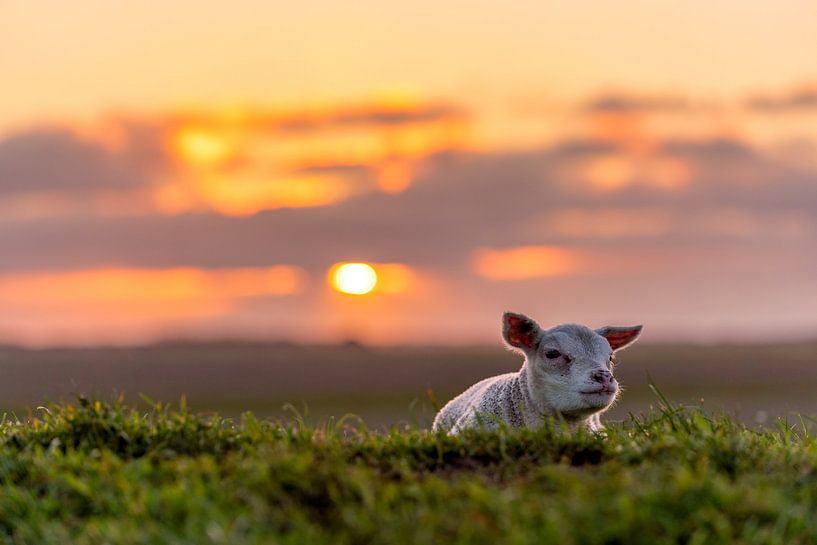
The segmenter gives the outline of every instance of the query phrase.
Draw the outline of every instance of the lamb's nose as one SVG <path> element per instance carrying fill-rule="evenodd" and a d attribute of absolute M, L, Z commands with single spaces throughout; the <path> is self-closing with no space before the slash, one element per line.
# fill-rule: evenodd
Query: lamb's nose
<path fill-rule="evenodd" d="M 606 386 L 612 383 L 613 379 L 613 375 L 610 371 L 603 369 L 592 372 L 591 379 L 602 384 Z"/>

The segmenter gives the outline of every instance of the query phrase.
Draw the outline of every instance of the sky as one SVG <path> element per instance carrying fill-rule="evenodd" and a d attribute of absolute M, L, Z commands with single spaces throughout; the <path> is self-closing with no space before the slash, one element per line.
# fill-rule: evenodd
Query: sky
<path fill-rule="evenodd" d="M 647 1 L 546 3 L 529 1 L 345 2 L 104 2 L 64 3 L 5 0 L 0 25 L 0 71 L 3 75 L 0 135 L 0 342 L 36 346 L 146 343 L 171 338 L 253 338 L 318 343 L 352 340 L 375 344 L 492 344 L 499 341 L 499 319 L 503 309 L 527 313 L 546 326 L 575 321 L 593 326 L 644 323 L 644 337 L 653 341 L 756 342 L 817 337 L 817 61 L 817 10 L 808 2 Z M 362 295 L 344 293 L 334 274 L 346 262 L 370 265 L 374 289 Z"/>

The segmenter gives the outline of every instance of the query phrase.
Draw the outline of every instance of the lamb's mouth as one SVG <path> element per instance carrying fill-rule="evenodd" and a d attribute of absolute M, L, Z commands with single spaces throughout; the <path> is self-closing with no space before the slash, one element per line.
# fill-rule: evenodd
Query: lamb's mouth
<path fill-rule="evenodd" d="M 616 389 L 610 388 L 602 388 L 597 390 L 587 391 L 580 391 L 581 394 L 586 395 L 597 395 L 608 396 L 616 394 Z"/>

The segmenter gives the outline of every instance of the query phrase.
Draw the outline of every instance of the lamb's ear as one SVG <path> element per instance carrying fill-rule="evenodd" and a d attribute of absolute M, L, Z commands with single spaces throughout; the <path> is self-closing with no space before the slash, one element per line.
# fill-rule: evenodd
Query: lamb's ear
<path fill-rule="evenodd" d="M 642 329 L 641 325 L 635 326 L 626 326 L 622 327 L 608 326 L 603 327 L 596 330 L 597 333 L 606 338 L 611 348 L 615 351 L 626 347 L 635 342 L 638 338 Z"/>
<path fill-rule="evenodd" d="M 533 320 L 524 315 L 510 312 L 503 313 L 503 328 L 502 330 L 503 338 L 508 345 L 526 352 L 527 350 L 535 349 L 539 341 L 540 329 L 539 325 Z"/>

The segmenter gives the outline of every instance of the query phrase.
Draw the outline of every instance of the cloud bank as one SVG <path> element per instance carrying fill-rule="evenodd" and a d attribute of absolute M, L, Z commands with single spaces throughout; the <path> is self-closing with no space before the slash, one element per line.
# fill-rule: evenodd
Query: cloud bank
<path fill-rule="evenodd" d="M 650 320 L 666 333 L 679 321 L 706 337 L 708 324 L 798 330 L 817 329 L 817 255 L 817 171 L 786 162 L 738 135 L 667 136 L 624 125 L 605 132 L 584 131 L 520 150 L 470 146 L 458 137 L 463 117 L 458 108 L 435 106 L 424 108 L 342 108 L 324 112 L 255 119 L 183 116 L 120 122 L 118 138 L 94 140 L 65 129 L 52 128 L 18 132 L 0 140 L 0 207 L 33 194 L 87 200 L 118 194 L 128 201 L 138 194 L 147 206 L 124 215 L 102 205 L 79 213 L 19 214 L 0 218 L 0 296 L 25 311 L 26 327 L 36 332 L 47 311 L 43 298 L 19 296 L 28 277 L 55 286 L 54 294 L 115 269 L 153 282 L 167 294 L 180 269 L 209 278 L 233 278 L 233 272 L 282 266 L 298 268 L 301 288 L 284 298 L 260 295 L 220 297 L 200 319 L 176 325 L 201 331 L 234 330 L 293 334 L 318 321 L 329 339 L 348 335 L 392 341 L 430 339 L 442 322 L 467 316 L 454 336 L 465 339 L 474 332 L 493 331 L 495 314 L 507 308 L 542 314 L 545 321 Z M 340 260 L 393 264 L 414 280 L 411 289 L 374 296 L 370 307 L 332 299 L 325 282 L 326 270 Z M 586 118 L 611 112 L 683 111 L 689 101 L 604 96 L 584 109 Z M 311 193 L 329 178 L 343 189 L 342 198 L 317 201 Z M 203 154 L 192 162 L 175 147 L 179 130 L 194 131 L 190 152 Z M 21 325 L 8 317 L 0 321 L 0 330 Z M 54 327 L 74 327 L 65 316 Z"/>

